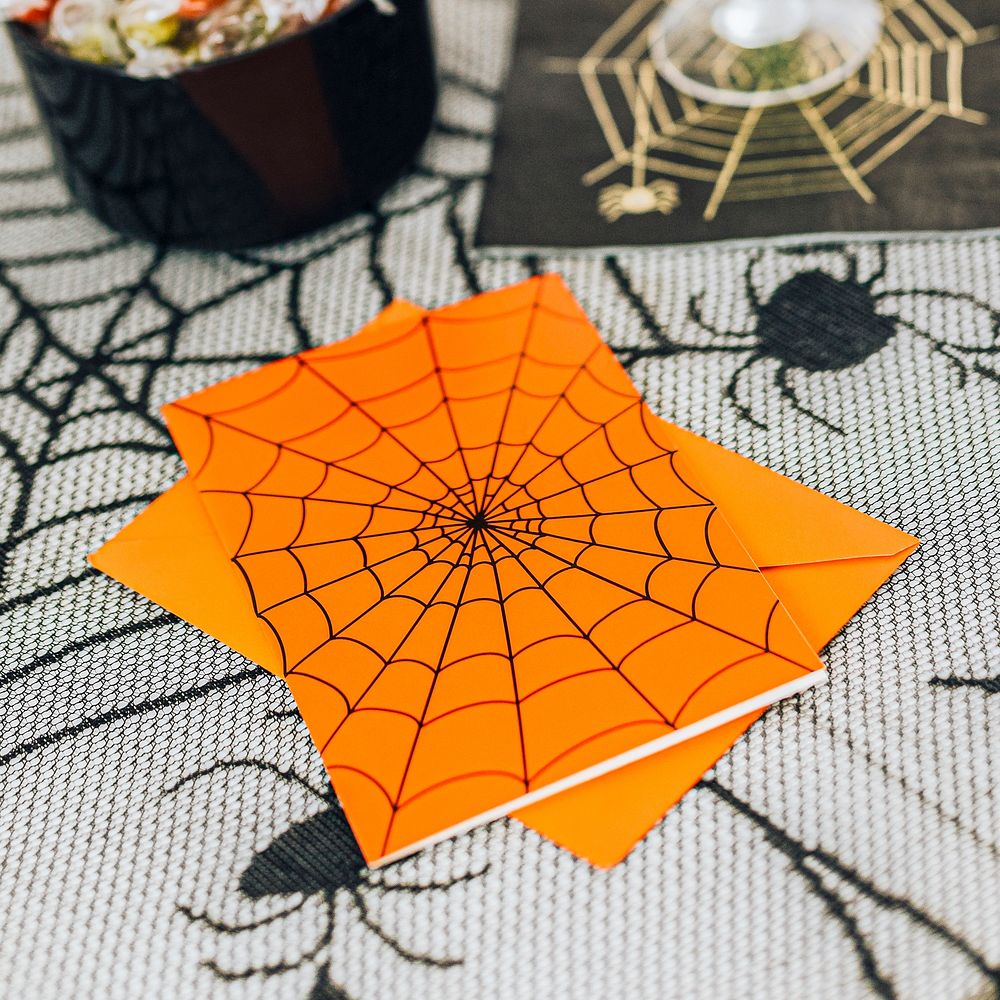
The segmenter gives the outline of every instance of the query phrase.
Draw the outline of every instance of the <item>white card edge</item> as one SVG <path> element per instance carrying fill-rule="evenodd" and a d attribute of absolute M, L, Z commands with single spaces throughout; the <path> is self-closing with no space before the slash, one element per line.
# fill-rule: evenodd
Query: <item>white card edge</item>
<path fill-rule="evenodd" d="M 445 829 L 436 834 L 384 855 L 368 863 L 369 868 L 376 869 L 412 855 L 426 848 L 516 811 L 522 808 L 599 777 L 726 724 L 758 709 L 764 708 L 828 680 L 828 670 L 822 666 L 802 676 L 672 732 L 539 788 Z"/>

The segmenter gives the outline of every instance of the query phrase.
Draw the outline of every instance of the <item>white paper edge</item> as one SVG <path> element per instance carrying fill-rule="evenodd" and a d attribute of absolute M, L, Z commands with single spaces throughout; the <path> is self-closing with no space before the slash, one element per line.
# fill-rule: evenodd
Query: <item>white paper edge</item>
<path fill-rule="evenodd" d="M 738 704 L 554 782 L 527 794 L 506 802 L 421 840 L 367 863 L 372 870 L 416 853 L 421 850 L 556 794 L 621 768 L 735 720 L 757 709 L 765 708 L 777 702 L 828 680 L 827 668 L 817 668 L 804 675 Z"/>

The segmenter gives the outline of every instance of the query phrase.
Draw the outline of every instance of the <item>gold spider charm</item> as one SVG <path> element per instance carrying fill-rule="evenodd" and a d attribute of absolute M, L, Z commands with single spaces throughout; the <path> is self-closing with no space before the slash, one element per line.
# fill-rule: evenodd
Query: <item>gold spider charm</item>
<path fill-rule="evenodd" d="M 614 184 L 602 189 L 598 198 L 598 209 L 608 222 L 614 222 L 625 214 L 645 214 L 655 210 L 668 216 L 681 201 L 677 183 L 659 178 L 643 186 L 629 186 L 623 183 Z"/>

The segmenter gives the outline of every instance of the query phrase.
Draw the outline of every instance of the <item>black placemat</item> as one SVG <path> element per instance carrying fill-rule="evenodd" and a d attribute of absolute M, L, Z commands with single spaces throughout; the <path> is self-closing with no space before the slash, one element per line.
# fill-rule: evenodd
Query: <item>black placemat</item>
<path fill-rule="evenodd" d="M 997 4 L 983 0 L 887 0 L 882 41 L 860 73 L 830 93 L 803 102 L 758 111 L 712 105 L 678 94 L 657 72 L 649 51 L 650 28 L 663 8 L 663 0 L 532 0 L 522 3 L 512 64 L 477 241 L 479 245 L 530 247 L 644 245 L 811 233 L 973 229 L 1000 225 L 1000 52 Z"/>

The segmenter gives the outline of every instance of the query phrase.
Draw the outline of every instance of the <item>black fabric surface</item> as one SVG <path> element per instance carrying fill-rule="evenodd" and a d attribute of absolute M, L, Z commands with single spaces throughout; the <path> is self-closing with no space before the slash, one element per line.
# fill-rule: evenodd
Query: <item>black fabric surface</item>
<path fill-rule="evenodd" d="M 592 182 L 584 182 L 588 172 L 609 160 L 610 149 L 579 73 L 580 62 L 604 33 L 626 18 L 631 26 L 619 42 L 604 49 L 603 68 L 594 76 L 626 151 L 637 141 L 637 123 L 629 93 L 650 53 L 644 41 L 661 7 L 657 0 L 531 0 L 520 5 L 512 66 L 506 88 L 477 242 L 481 246 L 576 247 L 670 244 L 808 233 L 958 230 L 1000 226 L 1000 44 L 996 38 L 997 6 L 987 0 L 914 0 L 910 3 L 887 3 L 886 43 L 897 61 L 897 80 L 903 87 L 903 62 L 918 76 L 918 62 L 926 58 L 931 88 L 872 97 L 861 94 L 842 99 L 823 119 L 833 133 L 850 114 L 855 125 L 839 143 L 846 165 L 841 171 L 796 107 L 766 109 L 713 217 L 705 215 L 745 111 L 723 111 L 725 126 L 710 118 L 716 107 L 693 102 L 710 123 L 684 129 L 675 92 L 654 72 L 655 86 L 677 121 L 677 144 L 648 148 L 649 155 L 678 167 L 647 165 L 641 184 L 662 180 L 676 185 L 679 203 L 666 214 L 654 209 L 609 221 L 597 208 L 601 192 L 613 185 L 634 185 L 630 158 Z M 772 177 L 771 188 L 749 200 L 735 200 L 740 183 Z M 844 174 L 854 167 L 873 198 L 869 204 Z M 701 147 L 711 158 L 706 160 L 690 144 L 709 130 L 714 139 Z M 762 171 L 757 161 L 784 136 L 788 141 L 766 155 L 775 164 Z M 949 57 L 962 87 L 947 87 Z M 868 171 L 863 164 L 875 155 L 886 157 Z M 983 114 L 970 121 L 961 118 L 969 108 Z M 861 89 L 871 84 L 868 68 L 858 82 Z M 958 31 L 962 19 L 980 32 Z M 706 179 L 688 176 L 691 170 L 705 172 Z M 901 148 L 887 156 L 886 149 L 898 142 Z M 624 55 L 632 43 L 639 46 L 632 55 Z M 824 97 L 807 102 L 821 108 Z M 931 23 L 940 34 L 927 34 Z"/>

